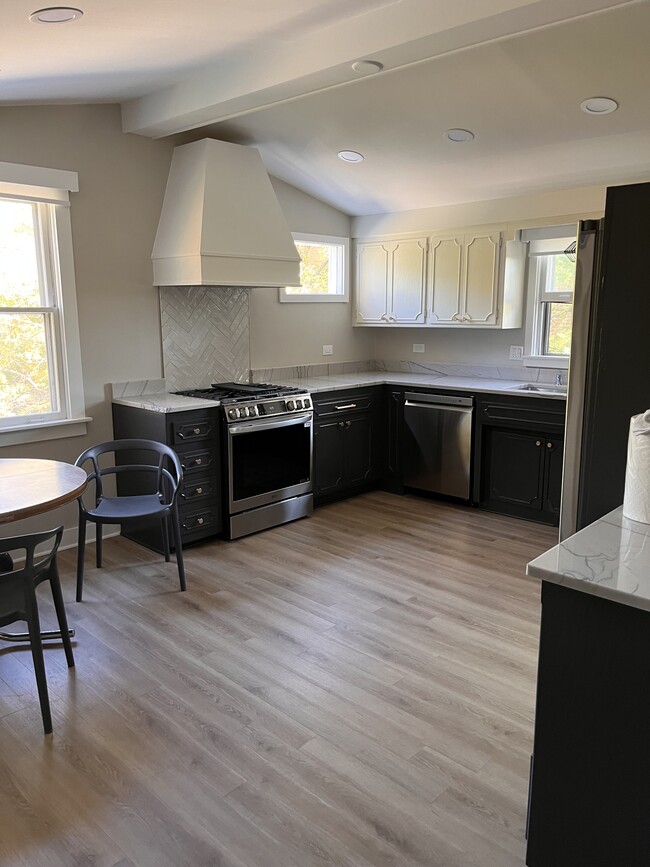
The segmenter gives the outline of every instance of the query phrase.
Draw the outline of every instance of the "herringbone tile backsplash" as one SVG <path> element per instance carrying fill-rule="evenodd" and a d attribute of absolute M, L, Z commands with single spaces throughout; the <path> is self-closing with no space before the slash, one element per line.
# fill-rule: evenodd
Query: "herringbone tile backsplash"
<path fill-rule="evenodd" d="M 160 294 L 164 368 L 167 390 L 172 391 L 194 387 L 209 386 L 211 382 L 248 381 L 250 365 L 249 324 L 249 293 L 247 288 L 194 286 L 190 287 L 160 287 Z"/>

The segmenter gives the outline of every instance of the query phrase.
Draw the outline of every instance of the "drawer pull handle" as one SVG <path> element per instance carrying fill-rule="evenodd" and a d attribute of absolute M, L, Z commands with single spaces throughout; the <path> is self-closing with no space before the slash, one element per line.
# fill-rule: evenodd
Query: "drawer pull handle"
<path fill-rule="evenodd" d="M 198 487 L 195 489 L 195 493 L 198 495 L 202 494 L 203 493 L 203 489 L 202 487 Z"/>
<path fill-rule="evenodd" d="M 537 440 L 535 444 L 536 444 L 537 447 L 540 447 L 541 445 L 541 441 L 539 440 Z"/>
<path fill-rule="evenodd" d="M 550 442 L 547 442 L 547 449 L 551 449 L 553 446 L 554 445 Z"/>
<path fill-rule="evenodd" d="M 193 433 L 198 436 L 201 432 L 201 428 L 198 427 L 193 429 Z"/>
<path fill-rule="evenodd" d="M 357 407 L 357 404 L 353 403 L 348 404 L 340 405 L 335 406 L 335 409 L 340 411 L 341 410 L 353 409 Z"/>
<path fill-rule="evenodd" d="M 197 458 L 194 462 L 195 465 L 200 466 L 202 463 L 202 458 Z"/>
<path fill-rule="evenodd" d="M 204 519 L 205 518 L 201 517 L 197 519 L 197 522 L 200 526 L 201 525 L 204 523 Z"/>

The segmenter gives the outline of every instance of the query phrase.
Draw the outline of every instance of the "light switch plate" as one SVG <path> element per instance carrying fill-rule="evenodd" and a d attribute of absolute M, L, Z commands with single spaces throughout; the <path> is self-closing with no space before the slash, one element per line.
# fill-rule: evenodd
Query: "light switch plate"
<path fill-rule="evenodd" d="M 413 343 L 413 353 L 424 353 L 425 349 L 425 345 L 420 343 Z"/>
<path fill-rule="evenodd" d="M 333 345 L 323 345 L 322 348 L 322 355 L 325 356 L 330 356 L 334 354 L 333 349 Z"/>
<path fill-rule="evenodd" d="M 510 346 L 509 359 L 512 360 L 523 360 L 524 347 L 522 346 L 512 345 Z"/>

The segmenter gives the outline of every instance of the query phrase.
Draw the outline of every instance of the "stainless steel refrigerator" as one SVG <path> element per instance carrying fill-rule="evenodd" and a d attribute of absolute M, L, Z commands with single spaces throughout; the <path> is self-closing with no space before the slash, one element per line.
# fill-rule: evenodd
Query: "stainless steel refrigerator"
<path fill-rule="evenodd" d="M 623 499 L 629 421 L 631 416 L 650 408 L 650 182 L 608 188 L 604 220 L 581 222 L 578 236 L 572 341 L 569 370 L 565 448 L 560 524 L 560 540 L 565 538 L 620 505 Z"/>

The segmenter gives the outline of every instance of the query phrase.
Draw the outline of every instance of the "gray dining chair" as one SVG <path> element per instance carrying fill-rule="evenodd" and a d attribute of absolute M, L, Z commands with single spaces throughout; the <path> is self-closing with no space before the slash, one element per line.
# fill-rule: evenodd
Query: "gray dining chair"
<path fill-rule="evenodd" d="M 125 526 L 156 520 L 161 521 L 165 559 L 170 562 L 170 545 L 169 522 L 173 531 L 175 551 L 181 590 L 185 590 L 186 586 L 177 496 L 183 473 L 180 461 L 173 449 L 157 441 L 142 439 L 121 439 L 98 444 L 84 451 L 75 461 L 75 465 L 83 467 L 88 461 L 93 465 L 88 477 L 89 488 L 94 482 L 94 505 L 87 507 L 82 497 L 78 497 L 79 519 L 76 600 L 81 603 L 83 590 L 86 524 L 89 520 L 96 524 L 96 564 L 99 569 L 102 565 L 102 529 L 104 524 Z M 151 493 L 129 495 L 129 478 L 134 482 L 134 489 L 140 490 L 143 474 L 150 477 Z M 106 496 L 103 481 L 108 476 L 116 476 L 118 491 L 116 496 Z M 101 456 L 112 453 L 114 463 L 102 467 Z"/>
<path fill-rule="evenodd" d="M 53 731 L 44 660 L 42 639 L 36 592 L 36 587 L 43 582 L 49 581 L 67 662 L 69 668 L 74 667 L 74 660 L 56 560 L 56 554 L 64 532 L 62 526 L 55 530 L 16 537 L 0 539 L 0 554 L 7 554 L 2 559 L 2 569 L 9 567 L 9 571 L 0 571 L 0 626 L 23 620 L 27 622 L 44 730 L 47 735 Z M 18 554 L 24 553 L 24 565 L 20 568 L 11 569 L 10 552 Z M 51 542 L 45 553 L 37 552 L 36 547 Z M 6 640 L 15 640 L 22 637 L 10 635 Z M 50 637 L 59 637 L 59 633 L 49 633 Z"/>

